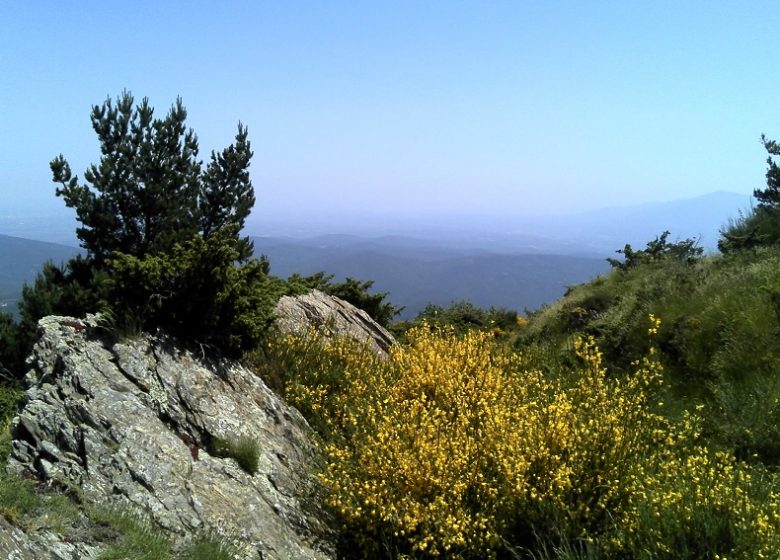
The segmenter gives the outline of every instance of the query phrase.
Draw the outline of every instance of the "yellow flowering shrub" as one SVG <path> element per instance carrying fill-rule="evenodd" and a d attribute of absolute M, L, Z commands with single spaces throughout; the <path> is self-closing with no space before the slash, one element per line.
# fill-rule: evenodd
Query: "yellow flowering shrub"
<path fill-rule="evenodd" d="M 772 476 L 737 462 L 731 455 L 722 452 L 710 453 L 705 447 L 695 446 L 684 453 L 670 453 L 657 463 L 657 467 L 649 473 L 640 492 L 633 496 L 630 513 L 622 519 L 620 538 L 614 539 L 622 550 L 641 550 L 644 558 L 682 558 L 777 559 L 780 555 L 780 495 L 771 489 L 777 484 L 754 479 Z"/>
<path fill-rule="evenodd" d="M 526 366 L 523 355 L 510 352 L 488 332 L 471 331 L 459 336 L 450 330 L 432 330 L 424 326 L 407 332 L 408 344 L 394 348 L 389 360 L 382 360 L 357 345 L 342 341 L 320 341 L 316 353 L 304 352 L 311 340 L 289 338 L 285 342 L 299 361 L 286 387 L 286 396 L 321 427 L 326 465 L 320 477 L 332 505 L 359 551 L 355 556 L 489 558 L 506 551 L 532 548 L 540 540 L 581 543 L 609 558 L 713 558 L 715 553 L 731 558 L 769 558 L 778 547 L 780 520 L 777 496 L 770 492 L 758 497 L 747 469 L 724 454 L 713 455 L 697 444 L 699 435 L 695 416 L 674 425 L 655 412 L 662 404 L 653 402 L 663 378 L 653 350 L 634 364 L 633 373 L 613 379 L 602 366 L 602 357 L 592 338 L 576 341 L 577 365 L 565 376 L 550 376 Z M 659 319 L 651 317 L 650 336 L 658 329 Z"/>

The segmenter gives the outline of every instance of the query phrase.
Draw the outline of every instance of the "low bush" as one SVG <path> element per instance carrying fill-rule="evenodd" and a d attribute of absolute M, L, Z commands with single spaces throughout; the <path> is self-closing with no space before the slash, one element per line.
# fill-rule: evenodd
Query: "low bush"
<path fill-rule="evenodd" d="M 780 385 L 776 382 L 780 351 L 777 342 L 780 331 L 780 248 L 764 247 L 720 257 L 708 257 L 691 264 L 673 261 L 649 262 L 626 271 L 615 271 L 601 278 L 570 289 L 565 297 L 533 314 L 529 325 L 519 332 L 518 349 L 534 344 L 565 350 L 578 335 L 594 336 L 611 370 L 615 373 L 628 370 L 634 357 L 640 354 L 645 343 L 645 328 L 641 318 L 651 312 L 665 318 L 656 340 L 659 351 L 658 358 L 664 366 L 669 389 L 669 410 L 680 411 L 704 402 L 707 406 L 704 430 L 711 442 L 735 453 L 739 458 L 774 465 L 780 464 L 780 434 L 774 419 L 780 417 Z"/>
<path fill-rule="evenodd" d="M 202 536 L 192 542 L 190 546 L 188 547 L 184 556 L 188 560 L 232 560 L 237 557 L 237 552 L 234 547 L 221 539 L 210 536 Z"/>
<path fill-rule="evenodd" d="M 175 336 L 213 346 L 228 356 L 237 356 L 258 344 L 272 324 L 274 306 L 282 289 L 268 275 L 267 261 L 255 260 L 237 266 L 240 246 L 229 232 L 215 234 L 209 238 L 195 237 L 186 243 L 175 245 L 170 254 L 148 255 L 138 257 L 128 254 L 114 253 L 107 263 L 108 273 L 99 290 L 116 317 L 129 317 L 150 333 L 159 328 Z"/>
<path fill-rule="evenodd" d="M 536 351 L 530 357 L 511 353 L 488 333 L 473 330 L 463 335 L 423 327 L 409 332 L 409 345 L 395 348 L 389 361 L 377 360 L 356 344 L 324 341 L 317 351 L 331 357 L 319 360 L 325 369 L 314 372 L 304 343 L 288 339 L 293 366 L 286 393 L 321 430 L 327 463 L 321 475 L 331 505 L 345 524 L 344 553 L 347 557 L 485 558 L 536 555 L 555 550 L 583 552 L 578 557 L 623 558 L 703 558 L 702 553 L 739 558 L 769 557 L 780 545 L 780 505 L 773 481 L 725 453 L 712 453 L 702 445 L 700 419 L 692 413 L 673 423 L 661 414 L 662 375 L 654 348 L 621 376 L 608 375 L 593 339 L 579 339 L 571 363 L 549 368 L 555 376 L 531 367 L 550 356 Z M 661 325 L 655 318 L 645 332 L 657 336 Z"/>

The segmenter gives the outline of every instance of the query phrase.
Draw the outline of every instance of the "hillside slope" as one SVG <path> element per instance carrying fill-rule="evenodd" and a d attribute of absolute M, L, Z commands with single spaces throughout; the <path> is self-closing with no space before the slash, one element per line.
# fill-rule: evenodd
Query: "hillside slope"
<path fill-rule="evenodd" d="M 537 345 L 556 350 L 570 345 L 575 336 L 582 334 L 594 336 L 612 371 L 625 370 L 648 346 L 649 315 L 661 318 L 661 325 L 656 336 L 661 358 L 671 387 L 669 409 L 690 410 L 697 405 L 705 405 L 705 426 L 708 436 L 744 459 L 757 459 L 773 465 L 780 464 L 780 297 L 780 248 L 764 248 L 759 250 L 700 259 L 690 263 L 669 258 L 647 263 L 623 271 L 616 269 L 603 276 L 573 288 L 562 298 L 534 313 L 519 342 L 520 345 Z"/>
<path fill-rule="evenodd" d="M 306 240 L 254 238 L 255 251 L 269 257 L 272 273 L 284 277 L 296 272 L 306 275 L 322 271 L 335 275 L 337 280 L 349 277 L 374 280 L 374 291 L 389 292 L 389 301 L 406 307 L 400 318 L 412 318 L 429 303 L 446 306 L 457 300 L 469 300 L 482 307 L 536 308 L 561 296 L 567 286 L 583 282 L 608 269 L 604 259 L 561 255 L 523 254 L 497 254 L 484 251 L 469 251 L 402 238 L 389 238 L 369 240 L 344 236 L 330 236 Z"/>
<path fill-rule="evenodd" d="M 50 260 L 58 264 L 67 260 L 78 253 L 79 249 L 68 246 L 4 235 L 0 234 L 0 309 L 4 311 L 13 311 L 17 300 L 21 292 L 22 285 L 26 282 L 32 282 L 44 263 Z"/>

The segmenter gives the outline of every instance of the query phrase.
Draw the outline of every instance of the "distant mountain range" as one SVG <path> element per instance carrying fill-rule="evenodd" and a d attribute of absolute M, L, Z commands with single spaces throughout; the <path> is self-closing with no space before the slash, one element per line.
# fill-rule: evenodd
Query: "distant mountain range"
<path fill-rule="evenodd" d="M 338 281 L 347 277 L 375 280 L 373 291 L 390 293 L 389 300 L 395 304 L 406 306 L 400 318 L 412 318 L 429 303 L 444 305 L 464 299 L 484 307 L 495 306 L 515 309 L 536 308 L 563 295 L 567 286 L 581 283 L 610 268 L 604 259 L 563 255 L 506 254 L 441 247 L 425 241 L 401 237 L 370 239 L 347 236 L 323 236 L 303 240 L 253 237 L 256 253 L 268 255 L 273 275 L 284 277 L 296 272 L 306 275 L 324 271 L 334 275 Z"/>
<path fill-rule="evenodd" d="M 629 242 L 637 249 L 666 229 L 672 232 L 670 239 L 700 238 L 703 246 L 714 251 L 720 228 L 750 205 L 750 196 L 719 192 L 691 199 L 554 216 L 425 216 L 418 219 L 381 216 L 319 217 L 263 224 L 255 218 L 246 227 L 248 233 L 271 232 L 253 236 L 257 253 L 269 256 L 273 273 L 284 278 L 295 271 L 307 275 L 324 270 L 340 279 L 347 277 L 375 281 L 376 291 L 390 292 L 390 301 L 406 307 L 402 317 L 412 317 L 428 303 L 444 305 L 464 298 L 482 306 L 503 306 L 515 309 L 534 308 L 562 296 L 566 286 L 582 282 L 609 269 L 604 259 Z M 31 282 L 45 260 L 60 262 L 76 254 L 72 217 L 60 216 L 61 221 L 3 216 L 0 220 L 0 232 L 64 241 L 62 245 L 0 234 L 0 305 L 12 310 L 24 281 Z"/>
<path fill-rule="evenodd" d="M 20 296 L 23 283 L 31 283 L 45 262 L 50 260 L 56 263 L 64 262 L 78 253 L 78 249 L 63 245 L 9 236 L 0 234 L 0 311 L 16 311 L 16 302 Z"/>
<path fill-rule="evenodd" d="M 671 232 L 670 240 L 699 237 L 702 246 L 711 251 L 716 249 L 719 230 L 742 211 L 750 208 L 752 196 L 728 192 L 715 192 L 693 198 L 631 206 L 614 207 L 578 213 L 547 215 L 526 215 L 508 212 L 500 215 L 463 214 L 459 215 L 439 215 L 433 214 L 398 216 L 369 211 L 362 215 L 335 215 L 331 214 L 277 217 L 263 216 L 261 212 L 251 215 L 246 230 L 251 235 L 271 237 L 315 238 L 335 232 L 369 238 L 403 235 L 414 239 L 471 251 L 484 250 L 499 253 L 513 253 L 560 254 L 601 257 L 610 255 L 627 243 L 640 247 L 667 229 Z"/>

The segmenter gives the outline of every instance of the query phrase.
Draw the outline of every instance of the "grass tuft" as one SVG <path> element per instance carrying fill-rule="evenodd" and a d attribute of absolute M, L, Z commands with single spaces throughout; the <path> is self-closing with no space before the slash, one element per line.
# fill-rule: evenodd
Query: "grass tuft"
<path fill-rule="evenodd" d="M 250 475 L 254 475 L 258 471 L 260 455 L 260 449 L 258 444 L 253 438 L 246 436 L 239 436 L 241 437 L 228 439 L 218 438 L 212 438 L 208 447 L 208 451 L 215 456 L 234 459 L 238 464 L 240 468 Z"/>

